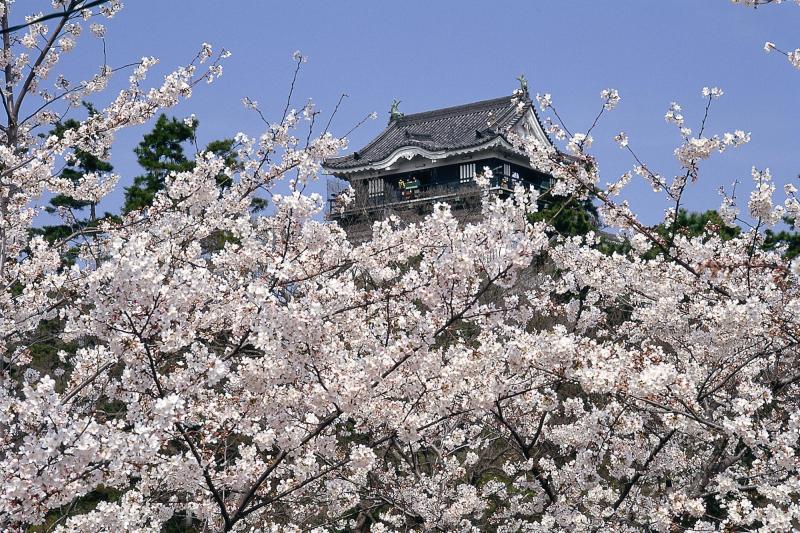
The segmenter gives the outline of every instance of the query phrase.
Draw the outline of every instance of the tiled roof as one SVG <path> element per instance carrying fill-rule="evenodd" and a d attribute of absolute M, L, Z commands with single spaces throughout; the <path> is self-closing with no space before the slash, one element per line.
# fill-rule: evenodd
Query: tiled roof
<path fill-rule="evenodd" d="M 529 100 L 525 100 L 525 107 L 521 112 L 509 96 L 403 116 L 390 122 L 386 129 L 364 148 L 346 156 L 325 160 L 325 167 L 333 172 L 353 169 L 383 160 L 399 148 L 410 147 L 419 147 L 433 152 L 463 149 L 484 144 L 503 134 L 518 121 L 531 104 Z"/>

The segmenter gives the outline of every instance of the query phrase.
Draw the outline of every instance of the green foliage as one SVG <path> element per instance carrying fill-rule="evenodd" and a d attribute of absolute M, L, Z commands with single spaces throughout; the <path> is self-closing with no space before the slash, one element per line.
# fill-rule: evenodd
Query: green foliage
<path fill-rule="evenodd" d="M 71 504 L 52 511 L 45 517 L 45 521 L 41 524 L 29 527 L 28 533 L 46 533 L 52 531 L 57 524 L 62 524 L 67 518 L 89 512 L 95 509 L 100 502 L 117 502 L 121 497 L 123 492 L 115 489 L 101 486 L 87 494 L 78 498 Z"/>
<path fill-rule="evenodd" d="M 596 248 L 606 255 L 617 253 L 626 254 L 630 249 L 629 244 L 599 230 L 598 220 L 599 216 L 596 206 L 589 200 L 577 200 L 572 197 L 549 195 L 545 193 L 540 198 L 537 212 L 530 215 L 528 220 L 532 223 L 543 221 L 549 224 L 553 229 L 553 233 L 566 237 L 585 235 L 591 231 L 596 231 Z"/>
<path fill-rule="evenodd" d="M 722 240 L 729 240 L 739 235 L 741 231 L 739 227 L 731 227 L 724 222 L 716 210 L 709 210 L 701 213 L 693 212 L 689 212 L 684 209 L 679 209 L 674 225 L 669 225 L 663 224 L 656 226 L 656 232 L 667 241 L 671 238 L 673 229 L 676 234 L 681 234 L 690 237 L 695 237 L 704 235 L 708 230 L 715 234 L 719 235 Z"/>
<path fill-rule="evenodd" d="M 226 168 L 237 169 L 239 164 L 234 147 L 235 140 L 231 139 L 224 139 L 210 142 L 206 147 L 204 152 L 209 152 L 224 159 Z M 231 186 L 231 177 L 224 173 L 220 173 L 216 178 L 217 183 L 221 190 L 223 190 Z M 253 197 L 251 201 L 253 211 L 258 211 L 266 208 L 266 200 L 261 198 Z"/>
<path fill-rule="evenodd" d="M 653 232 L 661 238 L 663 242 L 668 243 L 672 241 L 676 235 L 682 235 L 690 238 L 703 236 L 711 234 L 718 235 L 721 239 L 726 241 L 738 236 L 741 232 L 740 227 L 731 227 L 724 222 L 716 210 L 709 210 L 701 213 L 695 212 L 690 212 L 680 208 L 673 224 L 659 224 L 653 228 Z M 646 259 L 651 259 L 663 252 L 658 247 L 654 247 L 642 256 Z"/>
<path fill-rule="evenodd" d="M 180 513 L 173 516 L 162 525 L 161 529 L 161 533 L 198 533 L 203 531 L 207 531 L 202 521 L 193 518 L 184 513 Z"/>
<path fill-rule="evenodd" d="M 105 161 L 94 155 L 79 149 L 76 149 L 74 154 L 76 159 L 65 166 L 61 173 L 61 177 L 69 180 L 77 184 L 84 174 L 96 172 L 101 173 L 111 172 L 114 168 L 109 162 Z M 92 202 L 77 200 L 64 195 L 57 195 L 50 200 L 51 207 L 48 207 L 48 211 L 53 212 L 60 207 L 66 207 L 74 210 L 78 210 L 93 206 Z M 79 122 L 75 120 L 70 119 L 56 125 L 51 133 L 61 138 L 68 130 L 79 128 Z"/>
<path fill-rule="evenodd" d="M 538 211 L 529 215 L 529 221 L 533 223 L 543 221 L 549 224 L 557 234 L 564 236 L 584 235 L 590 231 L 597 229 L 597 211 L 594 205 L 589 201 L 577 200 L 571 197 L 559 196 L 550 196 L 545 200 L 540 198 Z"/>
<path fill-rule="evenodd" d="M 737 226 L 732 227 L 726 224 L 715 210 L 709 210 L 701 213 L 688 211 L 681 209 L 678 213 L 674 225 L 661 224 L 653 228 L 654 232 L 667 243 L 672 239 L 673 234 L 689 237 L 700 237 L 711 234 L 716 235 L 725 241 L 735 238 L 741 234 L 741 229 Z M 780 247 L 785 247 L 784 257 L 792 259 L 800 255 L 800 233 L 789 230 L 774 231 L 768 228 L 764 233 L 763 250 L 774 250 Z M 643 258 L 653 258 L 661 252 L 658 248 L 652 248 Z M 794 220 L 785 217 L 784 222 L 793 227 Z"/>
<path fill-rule="evenodd" d="M 133 185 L 125 189 L 125 200 L 122 211 L 127 213 L 145 208 L 151 205 L 156 194 L 164 188 L 166 180 L 170 173 L 189 171 L 195 167 L 195 161 L 187 156 L 183 147 L 188 143 L 196 144 L 198 121 L 194 120 L 189 123 L 161 114 L 150 132 L 144 135 L 143 139 L 134 150 L 139 164 L 146 173 L 134 178 Z M 223 158 L 227 167 L 234 168 L 238 165 L 233 138 L 211 141 L 201 153 L 210 152 Z M 218 185 L 223 189 L 230 186 L 230 177 L 222 173 L 216 177 Z"/>
<path fill-rule="evenodd" d="M 237 160 L 235 152 L 233 150 L 234 141 L 231 139 L 224 139 L 210 142 L 206 147 L 205 152 L 210 152 L 224 159 L 226 167 L 233 168 L 237 165 Z M 230 177 L 224 174 L 217 175 L 217 182 L 221 189 L 226 188 L 230 186 Z"/>
<path fill-rule="evenodd" d="M 75 341 L 63 341 L 61 337 L 64 325 L 63 320 L 57 319 L 41 321 L 28 343 L 30 347 L 31 363 L 30 367 L 46 374 L 53 375 L 53 371 L 58 367 L 64 368 L 57 357 L 61 350 L 73 355 L 79 346 Z M 57 383 L 57 388 L 61 386 L 61 383 Z"/>
<path fill-rule="evenodd" d="M 787 248 L 784 254 L 788 259 L 792 259 L 800 255 L 800 233 L 793 231 L 782 230 L 778 232 L 768 229 L 765 232 L 765 239 L 763 245 L 764 249 L 769 250 L 773 250 L 779 247 Z M 794 226 L 794 220 L 790 218 L 784 218 L 784 222 L 790 226 Z"/>
<path fill-rule="evenodd" d="M 42 236 L 51 243 L 65 239 L 79 229 L 93 226 L 97 224 L 96 204 L 89 201 L 78 200 L 62 194 L 57 194 L 51 200 L 45 210 L 50 213 L 55 213 L 60 209 L 66 209 L 70 210 L 74 219 L 72 223 L 47 226 L 36 228 L 33 232 Z M 74 152 L 74 159 L 69 161 L 61 172 L 60 177 L 71 181 L 77 184 L 86 173 L 104 173 L 111 172 L 114 168 L 109 162 L 83 150 L 77 149 Z M 62 138 L 69 131 L 79 127 L 80 122 L 71 118 L 62 122 L 57 123 L 50 134 Z M 83 105 L 91 116 L 97 112 L 90 103 L 84 102 Z M 66 251 L 65 257 L 70 257 L 70 251 Z M 88 213 L 82 213 L 88 208 Z"/>
<path fill-rule="evenodd" d="M 124 213 L 139 210 L 151 205 L 156 193 L 164 187 L 166 177 L 172 172 L 180 172 L 190 170 L 194 167 L 194 162 L 188 159 L 184 152 L 183 144 L 196 139 L 197 121 L 190 125 L 173 117 L 169 119 L 163 114 L 158 118 L 152 131 L 146 134 L 143 139 L 134 150 L 136 154 L 139 165 L 145 170 L 144 174 L 136 177 L 131 187 L 126 188 L 123 209 Z"/>

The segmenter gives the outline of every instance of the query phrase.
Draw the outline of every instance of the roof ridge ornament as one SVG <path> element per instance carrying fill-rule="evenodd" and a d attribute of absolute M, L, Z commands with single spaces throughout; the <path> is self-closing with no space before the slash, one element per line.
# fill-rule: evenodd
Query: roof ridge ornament
<path fill-rule="evenodd" d="M 521 95 L 526 100 L 530 99 L 529 91 L 528 86 L 528 82 L 524 74 L 522 74 L 516 78 L 519 82 L 519 88 L 514 92 Z"/>
<path fill-rule="evenodd" d="M 400 100 L 394 99 L 391 105 L 390 110 L 390 118 L 389 123 L 404 117 L 404 113 L 400 112 L 399 109 Z"/>

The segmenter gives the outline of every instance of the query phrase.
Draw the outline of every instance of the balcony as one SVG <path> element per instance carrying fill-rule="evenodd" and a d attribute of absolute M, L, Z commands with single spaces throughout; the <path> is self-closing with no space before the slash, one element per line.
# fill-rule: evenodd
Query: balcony
<path fill-rule="evenodd" d="M 356 200 L 344 207 L 338 199 L 340 192 L 329 186 L 328 195 L 328 218 L 332 220 L 350 219 L 359 216 L 376 216 L 387 209 L 402 210 L 418 208 L 439 202 L 446 202 L 452 205 L 479 204 L 481 191 L 473 179 L 467 181 L 458 179 L 425 184 L 417 180 L 400 180 L 393 184 L 388 177 L 384 180 L 382 191 L 374 187 L 370 190 L 366 187 L 356 191 Z M 489 188 L 491 192 L 502 195 L 509 194 L 518 184 L 527 186 L 533 184 L 515 176 L 501 175 L 491 177 Z"/>

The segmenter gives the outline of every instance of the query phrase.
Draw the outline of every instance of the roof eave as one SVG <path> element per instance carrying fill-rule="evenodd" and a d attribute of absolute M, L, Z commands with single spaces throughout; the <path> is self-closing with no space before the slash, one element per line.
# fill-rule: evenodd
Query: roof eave
<path fill-rule="evenodd" d="M 384 159 L 355 166 L 342 168 L 329 167 L 323 164 L 323 169 L 330 174 L 345 176 L 372 171 L 382 171 L 389 170 L 391 166 L 401 159 L 411 159 L 417 156 L 423 157 L 432 161 L 436 161 L 496 148 L 503 148 L 524 157 L 525 153 L 517 149 L 502 134 L 498 134 L 482 143 L 458 148 L 433 151 L 417 146 L 404 146 L 397 149 Z"/>
<path fill-rule="evenodd" d="M 401 145 L 384 158 L 374 161 L 366 160 L 360 164 L 352 155 L 327 160 L 334 165 L 323 163 L 323 169 L 330 174 L 344 176 L 370 171 L 378 171 L 385 170 L 401 157 L 411 158 L 419 155 L 428 159 L 436 160 L 481 150 L 495 142 L 500 138 L 516 153 L 522 153 L 509 143 L 505 137 L 506 134 L 517 129 L 521 125 L 526 134 L 531 135 L 554 147 L 553 142 L 546 130 L 532 102 L 527 98 L 522 109 L 510 107 L 502 115 L 497 117 L 497 122 L 506 122 L 511 112 L 517 116 L 503 127 L 503 131 L 495 132 L 487 141 L 455 148 L 432 150 L 416 145 Z M 394 129 L 407 123 L 422 119 L 430 119 L 436 116 L 443 116 L 474 107 L 505 100 L 505 98 L 490 100 L 410 115 L 391 121 L 385 130 L 363 148 L 353 154 L 367 152 Z M 347 159 L 351 159 L 340 166 L 335 163 Z M 511 97 L 507 98 L 511 103 Z"/>

